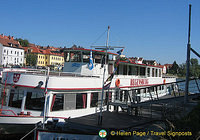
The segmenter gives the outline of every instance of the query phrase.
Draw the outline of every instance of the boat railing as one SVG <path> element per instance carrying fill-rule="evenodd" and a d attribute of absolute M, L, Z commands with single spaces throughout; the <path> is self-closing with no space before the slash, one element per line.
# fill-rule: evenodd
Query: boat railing
<path fill-rule="evenodd" d="M 51 76 L 61 76 L 76 77 L 94 77 L 98 78 L 101 76 L 87 75 L 83 74 L 74 72 L 64 72 L 54 71 L 50 71 L 49 74 Z M 47 75 L 47 70 L 29 70 L 25 71 L 8 71 L 11 72 L 23 73 L 27 74 L 40 75 Z"/>
<path fill-rule="evenodd" d="M 13 116 L 17 116 L 13 110 L 0 109 L 0 115 L 3 116 L 5 115 L 3 114 L 9 115 L 9 114 Z"/>

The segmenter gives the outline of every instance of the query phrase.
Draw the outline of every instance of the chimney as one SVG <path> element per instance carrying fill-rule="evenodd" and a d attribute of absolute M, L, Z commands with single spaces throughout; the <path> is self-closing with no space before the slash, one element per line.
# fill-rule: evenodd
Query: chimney
<path fill-rule="evenodd" d="M 15 38 L 12 36 L 11 39 L 12 40 Z"/>

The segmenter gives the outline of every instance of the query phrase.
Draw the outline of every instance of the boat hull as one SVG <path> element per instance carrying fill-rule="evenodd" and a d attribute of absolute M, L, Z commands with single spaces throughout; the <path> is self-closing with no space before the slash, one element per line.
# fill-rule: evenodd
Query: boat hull
<path fill-rule="evenodd" d="M 16 116 L 18 117 L 14 116 L 0 116 L 0 133 L 1 135 L 8 134 L 23 134 L 27 133 L 33 129 L 35 128 L 36 123 L 40 122 L 41 120 L 42 122 L 42 117 L 22 117 Z"/>

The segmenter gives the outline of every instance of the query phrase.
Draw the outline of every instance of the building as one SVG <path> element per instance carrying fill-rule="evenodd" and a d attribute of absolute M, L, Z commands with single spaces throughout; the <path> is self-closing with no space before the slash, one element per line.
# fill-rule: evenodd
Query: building
<path fill-rule="evenodd" d="M 63 53 L 60 53 L 60 49 L 59 48 L 51 47 L 47 46 L 49 47 L 44 47 L 33 44 L 29 44 L 29 46 L 28 47 L 24 47 L 26 55 L 27 57 L 30 54 L 32 54 L 36 56 L 37 58 L 36 66 L 47 67 L 47 66 L 50 67 L 56 67 L 63 66 L 64 64 L 64 57 Z M 27 65 L 29 65 L 27 61 L 26 64 Z"/>
<path fill-rule="evenodd" d="M 6 36 L 2 34 L 0 36 L 0 65 L 5 66 L 3 67 L 17 65 L 22 65 L 20 66 L 24 65 L 24 50 L 23 48 L 18 41 L 14 40 L 14 37 L 8 36 Z"/>

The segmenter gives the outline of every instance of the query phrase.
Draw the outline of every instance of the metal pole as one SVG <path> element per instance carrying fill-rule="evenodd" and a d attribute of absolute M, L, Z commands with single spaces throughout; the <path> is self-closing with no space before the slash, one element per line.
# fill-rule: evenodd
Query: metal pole
<path fill-rule="evenodd" d="M 100 112 L 98 120 L 98 124 L 101 125 L 102 125 L 102 119 L 103 115 L 102 117 L 103 104 L 104 90 L 104 86 L 105 74 L 106 68 L 107 54 L 108 46 L 109 38 L 109 34 L 110 26 L 108 26 L 107 38 L 106 45 L 106 54 L 104 68 L 103 77 L 102 88 L 101 103 L 100 108 Z"/>
<path fill-rule="evenodd" d="M 45 100 L 44 107 L 43 120 L 43 130 L 45 127 L 46 113 L 47 99 L 47 88 L 49 77 L 49 71 L 50 71 L 49 67 L 48 67 L 46 80 L 44 93 L 45 95 Z"/>
<path fill-rule="evenodd" d="M 185 90 L 184 103 L 187 103 L 188 101 L 188 95 L 189 89 L 188 91 L 189 85 L 189 75 L 190 61 L 190 48 L 191 50 L 190 38 L 191 24 L 191 3 L 189 6 L 189 23 L 188 38 L 187 50 L 187 54 L 186 69 L 186 77 Z"/>

